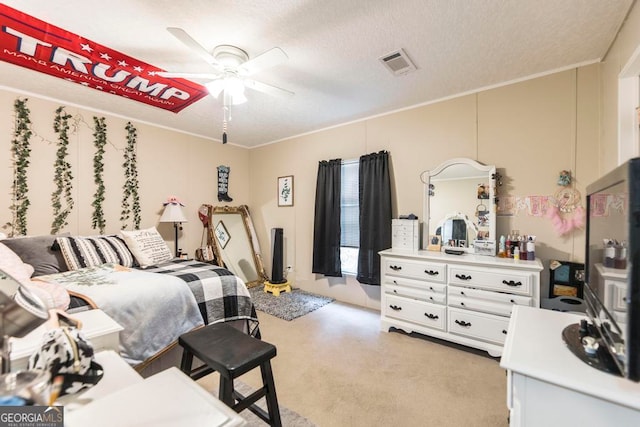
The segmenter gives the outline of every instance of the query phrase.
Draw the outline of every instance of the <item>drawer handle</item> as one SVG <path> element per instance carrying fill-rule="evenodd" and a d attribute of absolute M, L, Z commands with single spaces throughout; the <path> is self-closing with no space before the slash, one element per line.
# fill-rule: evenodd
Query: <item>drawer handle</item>
<path fill-rule="evenodd" d="M 393 280 L 393 284 L 398 285 L 398 282 L 395 280 Z"/>
<path fill-rule="evenodd" d="M 472 323 L 463 321 L 455 320 L 455 323 L 463 327 L 471 327 L 471 324 Z"/>
<path fill-rule="evenodd" d="M 394 310 L 397 311 L 403 310 L 401 309 L 403 308 L 395 305 L 394 305 L 390 305 L 389 307 Z"/>
<path fill-rule="evenodd" d="M 397 290 L 395 289 L 393 289 L 393 293 L 396 293 L 397 295 Z"/>
<path fill-rule="evenodd" d="M 512 299 L 509 301 L 514 304 L 516 304 L 516 301 Z"/>
<path fill-rule="evenodd" d="M 424 270 L 425 273 L 431 276 L 435 276 L 439 274 L 439 272 L 438 271 L 430 270 Z"/>
<path fill-rule="evenodd" d="M 429 286 L 429 289 L 432 291 L 434 291 L 434 288 L 431 286 Z"/>
<path fill-rule="evenodd" d="M 461 274 L 463 275 L 457 274 L 456 273 L 455 277 L 461 280 L 470 280 L 473 278 L 469 275 L 467 275 Z"/>
<path fill-rule="evenodd" d="M 433 301 L 433 297 L 429 296 L 429 299 Z"/>
<path fill-rule="evenodd" d="M 391 265 L 389 267 L 391 270 L 398 271 L 402 269 L 402 267 L 401 266 Z"/>
<path fill-rule="evenodd" d="M 507 330 L 504 330 L 503 328 L 502 333 L 506 335 L 507 334 Z"/>
<path fill-rule="evenodd" d="M 439 316 L 431 314 L 432 313 L 424 313 L 425 316 L 430 319 L 434 320 L 439 319 Z"/>
<path fill-rule="evenodd" d="M 522 282 L 520 281 L 516 282 L 512 280 L 506 281 L 508 280 L 503 280 L 502 283 L 508 286 L 514 287 L 521 286 L 522 286 Z"/>
<path fill-rule="evenodd" d="M 460 291 L 460 293 L 461 295 L 465 295 L 464 291 Z"/>
<path fill-rule="evenodd" d="M 465 306 L 465 303 L 464 302 L 460 302 L 461 307 L 462 306 Z"/>

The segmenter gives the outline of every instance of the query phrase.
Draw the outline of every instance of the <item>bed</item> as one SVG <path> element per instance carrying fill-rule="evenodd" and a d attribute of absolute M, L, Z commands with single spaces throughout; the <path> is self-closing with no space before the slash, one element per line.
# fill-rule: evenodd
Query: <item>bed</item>
<path fill-rule="evenodd" d="M 91 265 L 73 265 L 75 269 L 69 270 L 67 262 L 52 243 L 62 241 L 54 236 L 39 236 L 35 238 L 19 238 L 0 241 L 11 249 L 26 263 L 31 265 L 35 271 L 31 281 L 38 286 L 63 287 L 71 297 L 68 311 L 72 312 L 99 307 L 125 329 L 120 333 L 121 356 L 142 373 L 146 371 L 150 374 L 165 367 L 177 364 L 179 360 L 175 350 L 177 338 L 182 334 L 206 324 L 228 322 L 252 336 L 260 337 L 258 318 L 248 290 L 243 281 L 228 270 L 212 264 L 192 260 L 172 259 L 150 265 L 120 258 L 116 260 L 100 255 L 100 260 Z M 63 242 L 75 247 L 86 243 L 85 238 L 64 236 Z M 99 244 L 121 242 L 113 236 L 99 236 Z M 154 362 L 164 357 L 165 361 L 159 364 Z M 38 248 L 44 252 L 37 255 Z"/>

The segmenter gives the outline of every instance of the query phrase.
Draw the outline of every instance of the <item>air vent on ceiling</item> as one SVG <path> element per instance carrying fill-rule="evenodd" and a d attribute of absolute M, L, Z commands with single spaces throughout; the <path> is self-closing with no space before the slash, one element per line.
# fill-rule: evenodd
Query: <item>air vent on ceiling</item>
<path fill-rule="evenodd" d="M 395 75 L 402 75 L 412 71 L 416 71 L 416 67 L 403 49 L 402 48 L 395 51 L 389 53 L 379 58 L 379 59 L 390 72 Z"/>

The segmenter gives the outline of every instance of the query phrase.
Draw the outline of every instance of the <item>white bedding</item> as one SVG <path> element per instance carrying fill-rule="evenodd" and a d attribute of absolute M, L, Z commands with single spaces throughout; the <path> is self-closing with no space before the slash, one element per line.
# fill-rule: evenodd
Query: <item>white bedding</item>
<path fill-rule="evenodd" d="M 177 339 L 180 335 L 197 327 L 203 325 L 203 320 L 192 292 L 184 281 L 174 276 L 150 273 L 133 269 L 129 269 L 113 264 L 105 265 L 38 277 L 39 280 L 62 285 L 69 291 L 88 297 L 101 309 L 121 325 L 124 329 L 120 334 L 120 353 L 130 364 L 135 365 L 154 355 Z"/>

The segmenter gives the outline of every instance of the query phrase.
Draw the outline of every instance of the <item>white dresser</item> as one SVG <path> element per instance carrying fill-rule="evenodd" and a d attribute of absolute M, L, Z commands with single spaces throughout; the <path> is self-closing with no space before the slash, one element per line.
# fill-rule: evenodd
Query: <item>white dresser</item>
<path fill-rule="evenodd" d="M 604 426 L 633 427 L 640 426 L 640 384 L 596 369 L 583 362 L 568 349 L 562 338 L 562 331 L 568 325 L 578 323 L 587 316 L 518 306 L 514 311 L 500 364 L 507 372 L 507 406 L 509 410 L 510 427 L 578 426 L 583 427 L 600 427 Z"/>
<path fill-rule="evenodd" d="M 539 260 L 525 261 L 468 254 L 460 255 L 450 255 L 440 252 L 399 250 L 394 248 L 381 252 L 381 330 L 386 331 L 393 327 L 409 332 L 415 332 L 483 350 L 496 357 L 501 354 L 508 329 L 509 319 L 514 305 L 540 307 L 540 273 L 543 268 Z"/>

